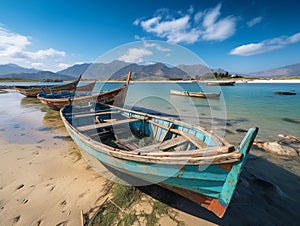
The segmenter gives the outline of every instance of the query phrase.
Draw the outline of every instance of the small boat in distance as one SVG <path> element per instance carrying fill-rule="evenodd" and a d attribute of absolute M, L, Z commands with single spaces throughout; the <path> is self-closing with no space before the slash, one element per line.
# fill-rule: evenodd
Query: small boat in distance
<path fill-rule="evenodd" d="M 233 86 L 235 85 L 235 81 L 210 81 L 212 82 L 207 82 L 205 83 L 207 87 L 208 86 Z"/>
<path fill-rule="evenodd" d="M 278 92 L 274 92 L 274 94 L 281 95 L 296 95 L 296 92 L 290 91 L 276 91 Z"/>
<path fill-rule="evenodd" d="M 200 98 L 216 98 L 216 99 L 220 97 L 221 93 L 222 92 L 216 93 L 210 93 L 196 92 L 182 91 L 174 90 L 170 90 L 170 94 L 175 95 L 184 96 Z"/>
<path fill-rule="evenodd" d="M 101 102 L 109 104 L 113 104 L 117 97 L 121 95 L 125 92 L 127 92 L 127 90 L 129 83 L 131 75 L 131 71 L 130 73 L 129 71 L 126 83 L 120 87 L 113 90 L 107 91 L 106 92 L 94 93 L 82 91 L 83 89 L 79 89 L 80 87 L 76 88 L 76 92 L 61 92 L 49 94 L 42 92 L 37 95 L 37 97 L 43 104 L 48 106 L 56 110 L 58 110 L 69 104 L 80 105 L 80 106 L 89 104 L 87 103 L 90 102 Z M 80 91 L 78 93 L 78 88 Z"/>
<path fill-rule="evenodd" d="M 109 169 L 113 169 L 121 174 L 159 185 L 175 192 L 211 211 L 219 217 L 223 216 L 228 207 L 237 185 L 239 176 L 244 165 L 249 151 L 258 131 L 258 128 L 250 128 L 237 149 L 222 139 L 202 128 L 168 118 L 130 110 L 115 106 L 96 103 L 89 106 L 75 106 L 69 105 L 60 110 L 60 114 L 67 131 L 83 152 Z"/>
<path fill-rule="evenodd" d="M 66 84 L 56 85 L 46 85 L 24 86 L 15 86 L 15 90 L 20 93 L 28 97 L 36 97 L 38 93 L 42 92 L 49 93 L 67 91 L 75 91 L 79 82 L 81 78 L 81 74 L 78 79 L 72 82 Z"/>

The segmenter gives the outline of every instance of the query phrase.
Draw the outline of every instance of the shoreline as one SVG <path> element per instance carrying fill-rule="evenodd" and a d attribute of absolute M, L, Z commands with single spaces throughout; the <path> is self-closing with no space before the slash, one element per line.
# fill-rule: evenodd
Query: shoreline
<path fill-rule="evenodd" d="M 274 84 L 272 83 L 281 84 L 300 84 L 300 79 L 245 79 L 241 80 L 205 80 L 201 81 L 197 80 L 187 80 L 185 81 L 181 80 L 177 81 L 163 80 L 133 80 L 130 82 L 131 84 L 136 83 L 198 83 L 217 82 L 226 82 L 245 83 L 250 83 L 248 84 L 255 83 L 262 83 L 266 84 L 267 83 Z M 14 87 L 13 83 L 20 83 L 18 82 L 0 82 L 0 89 L 14 89 Z M 126 81 L 118 80 L 98 80 L 97 82 L 114 83 L 119 82 L 121 83 Z M 82 82 L 91 82 L 95 80 L 93 80 L 82 80 Z M 33 83 L 28 81 L 26 82 L 20 82 L 23 83 L 29 83 L 27 84 Z M 5 83 L 9 84 L 10 85 L 5 85 Z M 63 82 L 67 82 L 69 81 L 65 81 Z"/>
<path fill-rule="evenodd" d="M 64 225 L 68 226 L 80 225 L 80 211 L 82 210 L 85 215 L 96 211 L 106 198 L 103 191 L 106 186 L 106 181 L 86 164 L 74 142 L 69 137 L 60 119 L 57 111 L 50 110 L 34 98 L 26 98 L 12 89 L 9 93 L 1 94 L 0 101 L 6 100 L 6 106 L 0 106 L 0 111 L 3 116 L 0 133 L 0 217 L 2 225 Z M 228 225 L 287 224 L 300 221 L 300 217 L 297 211 L 300 205 L 295 198 L 299 192 L 300 182 L 299 178 L 300 174 L 299 158 L 295 159 L 286 157 L 279 157 L 252 147 L 250 154 L 243 171 L 232 201 L 227 211 L 221 220 L 203 208 L 173 193 L 154 185 L 142 193 L 147 197 L 136 205 L 137 211 L 150 213 L 148 202 L 168 200 L 167 206 L 175 213 L 176 219 L 183 222 L 187 225 Z M 163 225 L 179 225 L 166 215 L 159 218 L 159 223 Z M 231 135 L 239 139 L 243 134 L 237 133 Z"/>
<path fill-rule="evenodd" d="M 65 129 L 58 112 L 44 106 L 35 98 L 26 98 L 15 91 L 11 90 L 7 93 L 0 95 L 0 102 L 5 96 L 9 103 L 6 107 L 0 105 L 0 112 L 6 117 L 0 123 L 0 213 L 1 225 L 63 225 L 67 226 L 80 225 L 82 211 L 85 217 L 91 217 L 111 194 L 106 191 L 107 180 L 96 172 L 87 164 L 80 151 Z M 176 225 L 171 217 L 183 219 L 187 224 L 205 225 L 210 226 L 215 224 L 171 207 L 169 208 L 175 214 L 159 217 L 159 222 L 166 222 L 170 225 Z M 149 202 L 157 202 L 154 198 L 145 194 L 143 200 L 137 203 L 138 211 L 142 212 L 151 209 Z"/>

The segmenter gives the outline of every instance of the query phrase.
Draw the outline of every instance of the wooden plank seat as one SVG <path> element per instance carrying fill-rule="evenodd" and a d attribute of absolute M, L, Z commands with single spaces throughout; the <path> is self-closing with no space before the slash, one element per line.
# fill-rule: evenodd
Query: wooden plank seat
<path fill-rule="evenodd" d="M 207 144 L 201 140 L 200 140 L 196 138 L 191 134 L 181 131 L 183 130 L 174 129 L 170 127 L 171 128 L 162 125 L 158 123 L 151 120 L 148 121 L 148 122 L 159 127 L 164 129 L 168 131 L 166 132 L 170 132 L 178 134 L 184 137 L 190 141 L 192 143 L 198 148 L 200 149 L 207 146 Z"/>
<path fill-rule="evenodd" d="M 88 111 L 77 111 L 64 114 L 67 116 L 75 116 L 75 115 L 77 116 L 91 113 L 93 114 L 100 113 L 102 112 L 107 113 L 115 111 L 118 111 L 118 109 L 102 109 L 104 110 L 90 111 L 92 110 Z"/>
<path fill-rule="evenodd" d="M 173 139 L 167 140 L 162 142 L 147 146 L 143 147 L 142 147 L 138 149 L 132 150 L 136 153 L 137 153 L 141 152 L 139 153 L 155 152 L 169 150 L 167 149 L 173 148 L 178 145 L 180 145 L 186 142 L 188 142 L 188 140 L 180 136 Z"/>
<path fill-rule="evenodd" d="M 107 111 L 105 112 L 92 112 L 79 115 L 74 115 L 73 118 L 79 118 L 84 117 L 95 116 L 106 115 L 115 114 L 119 114 L 122 112 L 118 111 Z"/>
<path fill-rule="evenodd" d="M 127 123 L 139 121 L 139 119 L 135 119 L 134 118 L 130 119 L 127 119 L 116 121 L 109 122 L 96 124 L 91 125 L 81 126 L 77 128 L 79 131 L 83 132 L 93 129 L 103 128 L 113 126 L 119 125 Z"/>
<path fill-rule="evenodd" d="M 107 130 L 96 133 L 89 133 L 92 132 L 91 130 L 89 131 L 87 131 L 87 135 L 93 139 L 98 138 L 96 139 L 102 138 L 100 139 L 105 139 L 106 137 L 111 136 L 112 132 L 111 134 L 111 131 Z"/>

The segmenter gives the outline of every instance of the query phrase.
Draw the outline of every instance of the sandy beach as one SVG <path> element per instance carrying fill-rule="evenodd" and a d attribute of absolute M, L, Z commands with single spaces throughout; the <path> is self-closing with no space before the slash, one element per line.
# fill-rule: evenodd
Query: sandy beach
<path fill-rule="evenodd" d="M 82 158 L 80 152 L 65 130 L 59 117 L 59 113 L 44 106 L 35 99 L 24 97 L 12 90 L 7 90 L 10 92 L 0 94 L 0 113 L 2 118 L 0 128 L 0 225 L 80 225 L 81 221 L 80 211 L 83 211 L 85 217 L 90 217 L 110 194 L 104 193 L 108 182 L 91 169 Z M 300 206 L 300 163 L 299 158 L 279 157 L 261 151 L 254 147 L 247 161 L 232 201 L 224 217 L 220 219 L 208 211 L 185 199 L 156 185 L 138 188 L 143 195 L 141 199 L 134 206 L 136 214 L 149 211 L 149 203 L 156 201 L 166 203 L 171 213 L 159 216 L 158 222 L 162 225 L 298 225 L 300 218 L 299 210 Z M 146 221 L 139 217 L 139 222 L 133 225 L 146 225 Z M 240 139 L 243 134 L 235 134 Z"/>

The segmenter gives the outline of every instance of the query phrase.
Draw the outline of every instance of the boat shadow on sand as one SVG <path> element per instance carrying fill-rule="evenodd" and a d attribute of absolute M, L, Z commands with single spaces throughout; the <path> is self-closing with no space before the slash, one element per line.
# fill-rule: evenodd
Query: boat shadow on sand
<path fill-rule="evenodd" d="M 223 218 L 220 219 L 211 212 L 191 201 L 156 184 L 136 187 L 141 191 L 149 196 L 166 204 L 173 208 L 194 216 L 219 225 L 296 225 L 296 222 L 300 222 L 300 216 L 298 212 L 300 208 L 299 196 L 300 192 L 300 177 L 275 164 L 264 159 L 250 154 L 242 172 L 235 192 L 232 200 Z M 142 181 L 134 177 L 123 174 L 107 166 L 104 166 L 114 175 L 130 184 L 141 184 Z"/>

